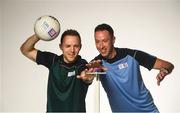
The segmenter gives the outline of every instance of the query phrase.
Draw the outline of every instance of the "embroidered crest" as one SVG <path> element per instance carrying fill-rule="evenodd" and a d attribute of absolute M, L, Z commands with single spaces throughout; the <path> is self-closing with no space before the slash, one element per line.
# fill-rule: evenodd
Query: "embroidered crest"
<path fill-rule="evenodd" d="M 71 71 L 73 72 L 68 72 L 68 77 L 75 76 L 75 71 Z"/>
<path fill-rule="evenodd" d="M 128 63 L 126 62 L 124 63 L 122 63 L 118 65 L 119 70 L 120 69 L 123 69 L 128 67 Z"/>

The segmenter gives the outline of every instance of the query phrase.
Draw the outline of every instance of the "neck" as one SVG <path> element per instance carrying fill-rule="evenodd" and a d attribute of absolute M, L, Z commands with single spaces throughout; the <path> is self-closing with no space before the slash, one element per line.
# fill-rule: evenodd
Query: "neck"
<path fill-rule="evenodd" d="M 107 57 L 107 59 L 111 59 L 115 57 L 116 55 L 116 51 L 114 47 L 112 47 L 112 49 L 110 53 Z"/>

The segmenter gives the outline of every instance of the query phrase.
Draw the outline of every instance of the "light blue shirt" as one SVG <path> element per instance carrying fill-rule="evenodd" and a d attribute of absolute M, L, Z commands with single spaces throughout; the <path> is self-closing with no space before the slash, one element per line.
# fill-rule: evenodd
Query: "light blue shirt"
<path fill-rule="evenodd" d="M 100 76 L 101 83 L 107 94 L 111 108 L 112 111 L 115 112 L 154 112 L 154 113 L 158 112 L 158 110 L 153 101 L 153 99 L 149 91 L 145 86 L 144 84 L 141 76 L 139 64 L 133 56 L 127 55 L 126 57 L 113 63 L 109 63 L 104 60 L 102 60 L 102 65 L 108 68 L 107 73 L 108 74 Z"/>

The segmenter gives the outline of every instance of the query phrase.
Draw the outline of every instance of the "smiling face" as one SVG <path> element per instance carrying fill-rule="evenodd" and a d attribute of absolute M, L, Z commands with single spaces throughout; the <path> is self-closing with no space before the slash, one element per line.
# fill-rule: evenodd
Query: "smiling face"
<path fill-rule="evenodd" d="M 63 40 L 61 44 L 60 45 L 60 49 L 62 50 L 63 54 L 64 62 L 69 63 L 71 63 L 75 61 L 77 57 L 77 55 L 78 55 L 81 48 L 80 38 L 77 36 L 70 35 L 66 35 Z"/>
<path fill-rule="evenodd" d="M 98 50 L 103 57 L 110 59 L 114 57 L 116 53 L 115 51 L 114 44 L 115 43 L 115 39 L 112 35 L 111 36 L 107 30 L 98 30 L 100 31 L 96 31 L 95 34 L 95 42 L 97 50 Z"/>

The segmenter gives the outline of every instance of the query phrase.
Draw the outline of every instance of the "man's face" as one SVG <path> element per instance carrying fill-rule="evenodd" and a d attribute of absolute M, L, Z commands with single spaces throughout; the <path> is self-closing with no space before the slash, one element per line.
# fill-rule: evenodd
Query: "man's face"
<path fill-rule="evenodd" d="M 108 58 L 112 58 L 113 50 L 115 39 L 115 38 L 111 36 L 107 30 L 102 30 L 104 31 L 96 31 L 95 34 L 95 42 L 97 50 L 98 50 L 103 57 Z"/>
<path fill-rule="evenodd" d="M 71 63 L 75 61 L 77 56 L 78 55 L 81 48 L 81 46 L 79 38 L 80 37 L 68 35 L 64 37 L 62 44 L 60 44 L 60 47 L 63 53 L 64 61 L 67 63 Z"/>

